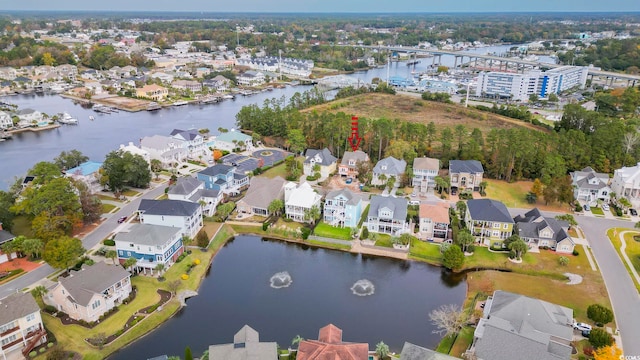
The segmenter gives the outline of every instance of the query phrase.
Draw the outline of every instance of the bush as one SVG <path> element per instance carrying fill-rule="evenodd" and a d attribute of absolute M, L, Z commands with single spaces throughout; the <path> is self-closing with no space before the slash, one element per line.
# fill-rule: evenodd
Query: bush
<path fill-rule="evenodd" d="M 195 259 L 193 263 L 195 265 L 199 265 L 201 263 L 200 259 Z"/>
<path fill-rule="evenodd" d="M 54 306 L 50 305 L 45 305 L 44 307 L 44 311 L 51 314 L 55 313 L 57 310 Z"/>
<path fill-rule="evenodd" d="M 593 346 L 593 347 L 597 349 L 606 346 L 612 345 L 614 341 L 613 336 L 603 329 L 596 328 L 592 329 L 589 335 L 589 341 Z"/>
<path fill-rule="evenodd" d="M 181 276 L 182 280 L 186 280 L 189 279 L 189 275 L 187 274 L 182 274 Z"/>
<path fill-rule="evenodd" d="M 181 253 L 183 254 L 179 255 L 177 259 L 176 258 L 176 263 L 180 262 L 187 256 L 186 253 Z"/>
<path fill-rule="evenodd" d="M 46 348 L 45 347 L 41 347 L 39 350 L 39 351 L 41 354 L 45 352 L 46 350 Z"/>
<path fill-rule="evenodd" d="M 599 304 L 593 304 L 588 307 L 587 312 L 588 318 L 594 321 L 594 322 L 601 323 L 605 324 L 613 321 L 613 314 L 612 310 L 606 307 Z"/>
<path fill-rule="evenodd" d="M 197 235 L 196 237 L 197 245 L 202 248 L 204 248 L 208 246 L 209 242 L 209 237 L 207 233 L 203 228 Z"/>
<path fill-rule="evenodd" d="M 35 351 L 33 351 L 29 353 L 29 357 L 34 358 L 37 356 L 37 352 Z"/>
<path fill-rule="evenodd" d="M 293 222 L 293 219 L 289 218 L 283 218 L 284 223 L 285 222 L 289 222 L 287 223 L 292 222 Z"/>
<path fill-rule="evenodd" d="M 582 212 L 583 210 L 583 206 L 582 208 L 581 204 L 577 203 L 575 207 L 575 212 Z"/>
<path fill-rule="evenodd" d="M 105 239 L 103 242 L 104 245 L 109 246 L 115 246 L 115 241 L 111 239 Z"/>
<path fill-rule="evenodd" d="M 50 342 L 47 344 L 47 348 L 50 348 L 54 346 L 54 344 Z"/>
<path fill-rule="evenodd" d="M 368 228 L 365 227 L 362 231 L 362 239 L 367 239 L 369 236 L 369 232 Z"/>
<path fill-rule="evenodd" d="M 468 245 L 467 248 L 467 252 L 469 253 L 473 253 L 475 250 L 475 245 L 471 244 L 472 245 Z"/>
<path fill-rule="evenodd" d="M 268 229 L 269 225 L 269 223 L 268 222 L 264 222 L 263 224 L 262 222 L 262 230 L 265 231 Z"/>
<path fill-rule="evenodd" d="M 574 249 L 572 253 L 574 256 L 578 256 L 579 255 L 579 251 Z"/>
<path fill-rule="evenodd" d="M 364 192 L 370 192 L 370 190 L 371 190 L 369 186 L 363 186 L 361 190 Z"/>
<path fill-rule="evenodd" d="M 303 240 L 307 240 L 309 235 L 310 235 L 311 231 L 311 229 L 306 227 L 303 227 L 301 231 L 302 231 L 302 238 Z"/>
<path fill-rule="evenodd" d="M 449 269 L 454 270 L 461 268 L 464 262 L 465 258 L 464 254 L 459 246 L 454 245 L 448 247 L 444 252 L 442 261 L 444 266 Z"/>

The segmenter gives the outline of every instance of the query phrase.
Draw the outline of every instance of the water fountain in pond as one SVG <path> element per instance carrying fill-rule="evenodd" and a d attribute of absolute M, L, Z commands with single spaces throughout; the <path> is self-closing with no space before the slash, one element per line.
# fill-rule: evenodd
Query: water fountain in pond
<path fill-rule="evenodd" d="M 351 289 L 354 295 L 361 296 L 366 296 L 373 295 L 375 291 L 375 287 L 374 285 L 371 281 L 364 279 L 362 279 L 355 282 Z"/>
<path fill-rule="evenodd" d="M 285 288 L 290 286 L 292 282 L 292 279 L 290 275 L 287 271 L 282 271 L 284 272 L 279 272 L 273 275 L 270 279 L 270 286 L 275 289 Z"/>

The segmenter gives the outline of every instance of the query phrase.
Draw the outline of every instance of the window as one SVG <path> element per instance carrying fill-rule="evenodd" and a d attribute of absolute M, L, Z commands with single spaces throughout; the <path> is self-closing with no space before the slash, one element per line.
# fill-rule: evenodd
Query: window
<path fill-rule="evenodd" d="M 498 229 L 500 228 L 500 223 L 496 223 L 498 222 L 494 223 L 493 223 L 492 227 Z"/>
<path fill-rule="evenodd" d="M 26 318 L 27 322 L 33 321 L 35 318 L 35 314 L 28 314 Z"/>
<path fill-rule="evenodd" d="M 504 224 L 503 225 L 503 229 L 508 229 L 508 224 L 506 223 Z"/>
<path fill-rule="evenodd" d="M 16 340 L 17 339 L 17 335 L 15 334 L 12 335 L 6 338 L 2 339 L 1 344 L 3 346 L 12 342 Z"/>
<path fill-rule="evenodd" d="M 15 328 L 13 327 L 17 327 L 16 326 L 15 322 L 10 322 L 12 323 L 9 323 L 0 327 L 0 333 L 3 333 L 9 330 Z"/>
<path fill-rule="evenodd" d="M 498 237 L 500 236 L 500 232 L 498 231 L 493 231 L 492 233 L 492 237 Z"/>
<path fill-rule="evenodd" d="M 129 244 L 130 247 L 134 247 L 134 244 L 132 243 Z"/>
<path fill-rule="evenodd" d="M 96 300 L 92 305 L 92 309 L 94 310 L 98 308 L 98 306 L 99 308 L 101 304 L 100 300 Z"/>

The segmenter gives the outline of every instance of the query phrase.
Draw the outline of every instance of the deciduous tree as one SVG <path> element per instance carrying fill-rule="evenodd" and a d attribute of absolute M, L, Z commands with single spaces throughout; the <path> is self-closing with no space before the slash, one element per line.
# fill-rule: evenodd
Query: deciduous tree
<path fill-rule="evenodd" d="M 449 269 L 454 270 L 460 269 L 464 263 L 464 254 L 459 246 L 456 245 L 448 247 L 444 252 L 443 255 L 443 266 Z"/>
<path fill-rule="evenodd" d="M 452 304 L 443 305 L 438 308 L 433 310 L 429 313 L 429 317 L 433 325 L 435 325 L 437 329 L 432 332 L 447 336 L 448 336 L 459 332 L 464 324 L 464 319 L 462 311 L 458 305 Z M 456 247 L 455 245 L 450 248 Z"/>
<path fill-rule="evenodd" d="M 46 244 L 43 254 L 43 259 L 51 266 L 58 269 L 64 269 L 68 270 L 69 267 L 74 264 L 85 251 L 80 240 L 79 239 L 65 236 L 51 240 Z"/>
<path fill-rule="evenodd" d="M 88 156 L 83 155 L 79 150 L 74 149 L 70 151 L 62 151 L 58 156 L 54 158 L 54 164 L 58 167 L 60 171 L 63 171 L 74 168 L 85 162 L 89 160 Z"/>

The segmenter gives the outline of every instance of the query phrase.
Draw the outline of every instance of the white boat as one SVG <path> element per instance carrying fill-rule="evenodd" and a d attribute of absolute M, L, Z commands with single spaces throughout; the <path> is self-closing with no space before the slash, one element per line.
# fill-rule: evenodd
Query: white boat
<path fill-rule="evenodd" d="M 186 105 L 190 102 L 182 100 L 184 101 L 177 101 L 173 103 L 173 106 L 181 106 Z"/>
<path fill-rule="evenodd" d="M 223 95 L 222 98 L 225 99 L 233 99 L 235 98 L 234 95 L 226 94 L 227 95 Z"/>
<path fill-rule="evenodd" d="M 58 121 L 59 122 L 63 124 L 67 124 L 74 125 L 78 124 L 78 120 L 72 117 L 72 116 L 65 112 L 62 116 Z"/>
<path fill-rule="evenodd" d="M 95 119 L 93 115 L 90 115 L 89 118 L 89 120 L 94 120 Z"/>

